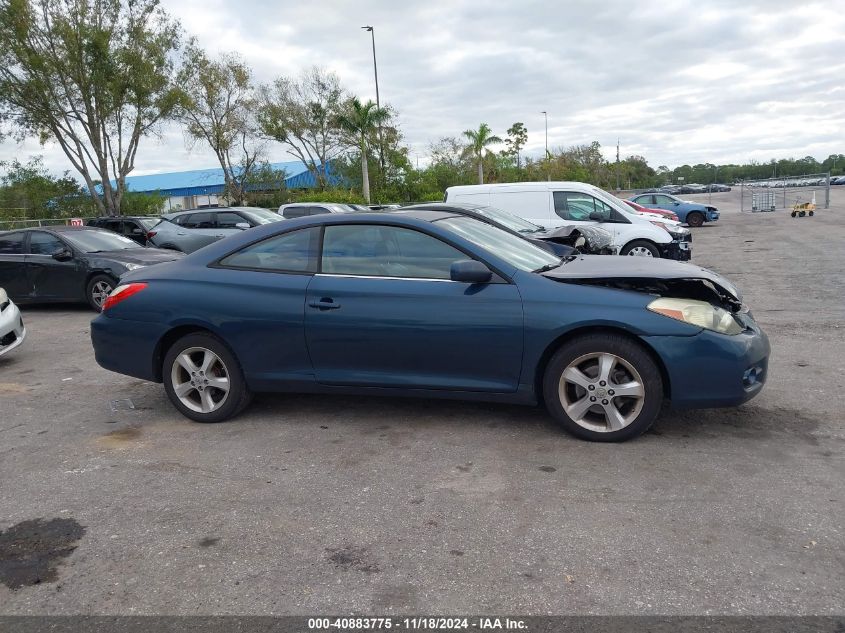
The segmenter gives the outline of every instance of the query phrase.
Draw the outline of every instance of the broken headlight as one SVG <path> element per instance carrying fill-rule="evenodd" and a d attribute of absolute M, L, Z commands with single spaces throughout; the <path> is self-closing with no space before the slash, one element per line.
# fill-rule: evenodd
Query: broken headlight
<path fill-rule="evenodd" d="M 653 312 L 688 323 L 692 325 L 732 336 L 743 332 L 743 328 L 727 310 L 714 306 L 707 302 L 687 299 L 669 298 L 659 298 L 649 304 L 648 309 Z"/>

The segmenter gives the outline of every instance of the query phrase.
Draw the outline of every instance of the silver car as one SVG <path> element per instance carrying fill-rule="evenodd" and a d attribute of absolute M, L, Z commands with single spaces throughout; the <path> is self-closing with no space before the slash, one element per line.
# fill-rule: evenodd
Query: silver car
<path fill-rule="evenodd" d="M 190 253 L 223 238 L 262 224 L 281 221 L 282 217 L 267 209 L 252 207 L 217 207 L 219 208 L 196 209 L 162 215 L 163 219 L 147 233 L 147 245 Z"/>
<path fill-rule="evenodd" d="M 0 288 L 0 356 L 4 355 L 20 345 L 24 340 L 26 336 L 26 330 L 20 313 L 17 307 L 8 297 L 4 289 Z"/>
<path fill-rule="evenodd" d="M 292 219 L 320 214 L 339 213 L 349 213 L 363 210 L 355 205 L 336 203 L 309 202 L 284 204 L 279 207 L 278 214 L 286 219 Z"/>

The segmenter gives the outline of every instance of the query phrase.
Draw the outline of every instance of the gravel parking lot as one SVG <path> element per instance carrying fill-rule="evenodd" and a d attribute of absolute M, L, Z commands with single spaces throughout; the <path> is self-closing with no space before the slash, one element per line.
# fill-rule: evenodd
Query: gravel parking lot
<path fill-rule="evenodd" d="M 89 338 L 90 311 L 83 307 L 37 307 L 23 309 L 30 339 L 0 362 L 0 554 L 0 614 L 272 614 L 363 613 L 840 614 L 845 610 L 843 509 L 845 416 L 845 189 L 833 189 L 833 206 L 811 218 L 793 219 L 786 213 L 740 214 L 738 192 L 712 195 L 723 216 L 717 224 L 694 230 L 694 262 L 722 272 L 738 284 L 773 345 L 768 385 L 758 398 L 737 409 L 665 413 L 647 436 L 619 445 L 589 444 L 562 433 L 541 409 L 472 403 L 315 396 L 260 396 L 239 419 L 219 425 L 198 425 L 179 416 L 166 400 L 162 387 L 107 372 L 95 364 Z M 25 541 L 36 530 L 48 553 L 9 563 L 10 534 Z"/>

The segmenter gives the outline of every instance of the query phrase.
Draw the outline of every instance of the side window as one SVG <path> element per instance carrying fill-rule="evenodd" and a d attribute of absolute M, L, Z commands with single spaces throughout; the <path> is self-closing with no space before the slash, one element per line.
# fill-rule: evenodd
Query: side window
<path fill-rule="evenodd" d="M 173 221 L 176 225 L 181 226 L 185 226 L 190 223 L 193 216 L 193 214 L 187 214 L 185 215 L 177 216 Z"/>
<path fill-rule="evenodd" d="M 233 212 L 223 212 L 216 214 L 216 220 L 217 228 L 224 229 L 236 229 L 238 223 L 245 223 L 249 224 L 249 222 L 238 214 Z"/>
<path fill-rule="evenodd" d="M 193 213 L 186 220 L 181 223 L 182 227 L 193 229 L 208 229 L 215 228 L 214 216 L 210 213 Z"/>
<path fill-rule="evenodd" d="M 589 217 L 596 209 L 595 204 L 595 200 L 591 195 L 577 192 L 567 192 L 555 191 L 553 194 L 555 213 L 560 217 L 567 220 L 578 221 L 589 221 Z"/>
<path fill-rule="evenodd" d="M 302 217 L 306 215 L 306 207 L 297 206 L 299 207 L 289 207 L 285 208 L 282 215 L 287 219 L 293 219 Z"/>
<path fill-rule="evenodd" d="M 308 272 L 313 273 L 317 271 L 320 227 L 311 227 L 282 234 L 248 246 L 222 259 L 219 264 L 226 267 L 255 269 L 279 272 Z"/>
<path fill-rule="evenodd" d="M 312 206 L 308 208 L 308 215 L 315 215 L 328 214 L 331 212 L 327 208 L 318 206 Z"/>
<path fill-rule="evenodd" d="M 456 261 L 468 259 L 467 255 L 436 238 L 410 229 L 380 225 L 336 225 L 325 227 L 322 258 L 322 272 L 331 274 L 440 279 L 449 279 L 451 266 Z"/>
<path fill-rule="evenodd" d="M 15 254 L 23 254 L 23 239 L 25 234 L 22 232 L 20 233 L 12 233 L 4 235 L 0 234 L 0 255 Z"/>
<path fill-rule="evenodd" d="M 602 201 L 596 198 L 593 198 L 594 207 L 596 212 L 600 213 L 602 215 L 603 221 L 609 221 L 613 216 L 613 209 L 609 205 Z"/>
<path fill-rule="evenodd" d="M 123 222 L 120 220 L 108 220 L 101 226 L 110 231 L 123 234 Z"/>
<path fill-rule="evenodd" d="M 30 239 L 29 250 L 30 254 L 41 255 L 51 255 L 57 251 L 64 248 L 64 244 L 56 237 L 48 233 L 41 231 L 34 231 L 30 233 Z"/>
<path fill-rule="evenodd" d="M 655 195 L 655 204 L 666 205 L 672 204 L 674 201 L 666 195 Z"/>

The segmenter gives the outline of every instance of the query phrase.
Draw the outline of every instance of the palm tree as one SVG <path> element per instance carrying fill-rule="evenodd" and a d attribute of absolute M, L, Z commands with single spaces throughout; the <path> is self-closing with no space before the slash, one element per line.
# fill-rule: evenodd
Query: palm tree
<path fill-rule="evenodd" d="M 492 144 L 502 143 L 501 138 L 492 134 L 491 128 L 485 123 L 481 123 L 478 130 L 467 130 L 462 133 L 470 142 L 466 151 L 477 159 L 479 184 L 483 184 L 483 152 L 486 147 Z"/>
<path fill-rule="evenodd" d="M 370 193 L 368 167 L 367 139 L 389 118 L 389 113 L 386 109 L 380 108 L 371 99 L 364 104 L 355 96 L 349 102 L 346 111 L 337 117 L 337 125 L 355 139 L 355 142 L 359 144 L 361 155 L 362 183 L 363 193 L 366 202 L 370 203 Z"/>

